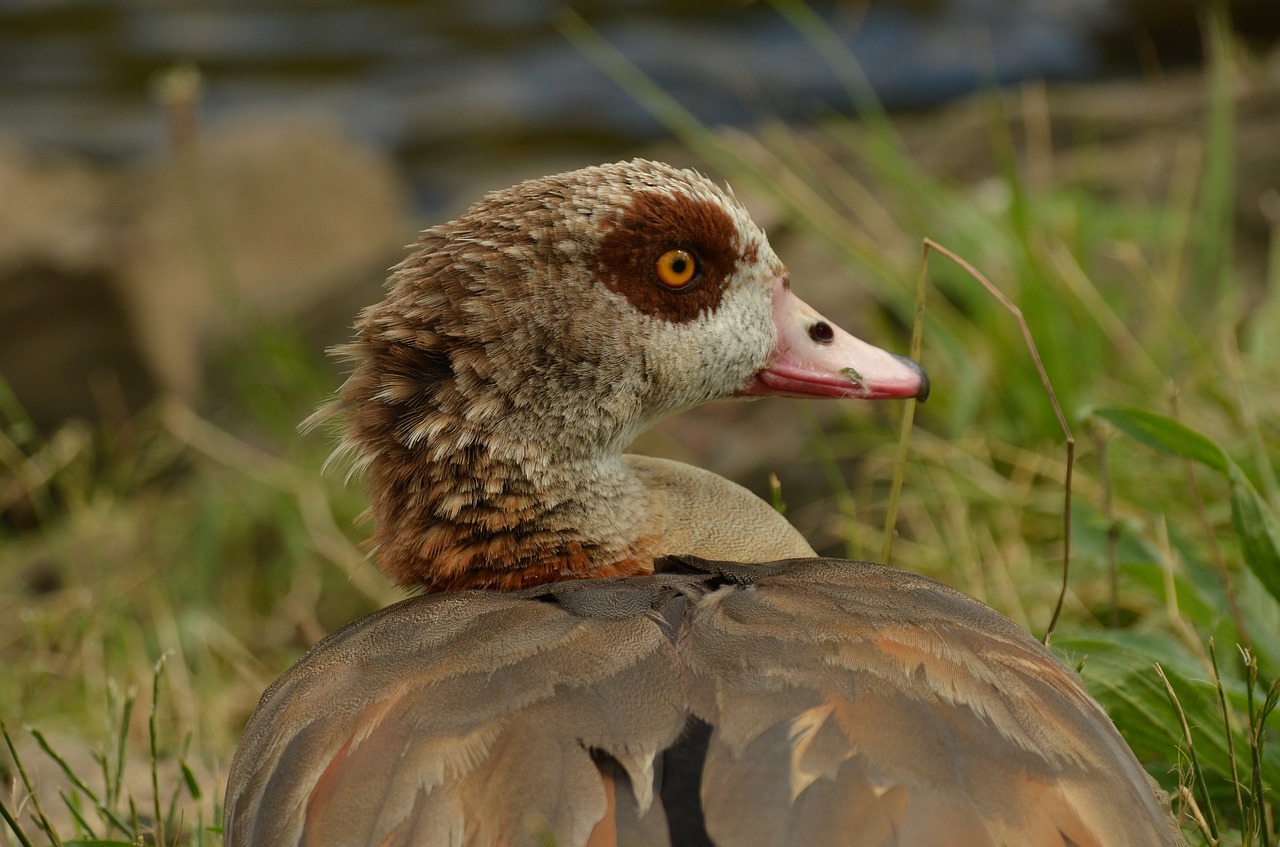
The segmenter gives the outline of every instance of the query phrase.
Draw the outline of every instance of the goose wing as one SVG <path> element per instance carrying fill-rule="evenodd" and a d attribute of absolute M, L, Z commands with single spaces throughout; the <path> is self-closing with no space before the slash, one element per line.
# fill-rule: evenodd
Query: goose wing
<path fill-rule="evenodd" d="M 1024 631 L 972 599 L 925 578 L 882 566 L 830 559 L 746 565 L 680 558 L 663 562 L 666 573 L 623 580 L 579 580 L 515 592 L 466 592 L 417 597 L 358 621 L 321 642 L 267 691 L 250 722 L 230 774 L 224 826 L 228 845 L 653 845 L 743 847 L 790 845 L 1078 845 L 1174 845 L 1180 842 L 1152 784 L 1105 715 L 1071 672 Z"/>
<path fill-rule="evenodd" d="M 665 832 L 660 805 L 651 803 L 652 764 L 682 730 L 687 699 L 676 654 L 659 606 L 672 595 L 642 583 L 579 593 L 568 583 L 531 597 L 529 593 L 467 592 L 415 597 L 357 621 L 323 640 L 265 692 L 246 730 L 229 775 L 224 827 L 227 845 L 582 845 L 615 799 L 609 767 L 640 788 L 621 805 L 652 811 L 643 824 Z"/>
<path fill-rule="evenodd" d="M 1085 691 L 1079 678 L 1021 628 L 973 599 L 926 578 L 884 566 L 836 560 L 811 560 L 762 566 L 693 562 L 691 568 L 719 570 L 727 582 L 695 606 L 679 642 L 680 657 L 692 676 L 691 710 L 711 727 L 701 785 L 706 830 L 718 847 L 798 845 L 1159 845 L 1180 843 L 1157 791 L 1103 711 Z"/>

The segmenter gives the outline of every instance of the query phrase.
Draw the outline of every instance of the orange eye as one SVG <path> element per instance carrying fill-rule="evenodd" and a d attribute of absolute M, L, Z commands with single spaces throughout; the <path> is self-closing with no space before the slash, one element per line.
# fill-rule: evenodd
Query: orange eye
<path fill-rule="evenodd" d="M 664 285 L 672 289 L 681 289 L 690 284 L 698 275 L 699 270 L 696 260 L 690 252 L 684 249 L 679 248 L 666 251 L 658 260 L 656 266 L 656 271 L 659 281 Z"/>

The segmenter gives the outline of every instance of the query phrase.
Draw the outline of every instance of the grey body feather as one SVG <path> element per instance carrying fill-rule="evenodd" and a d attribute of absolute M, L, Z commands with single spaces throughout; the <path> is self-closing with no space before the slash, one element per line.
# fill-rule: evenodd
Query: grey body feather
<path fill-rule="evenodd" d="M 601 763 L 616 772 L 618 844 L 671 845 L 660 783 L 676 775 L 655 765 L 695 717 L 712 726 L 698 797 L 710 842 L 721 847 L 796 845 L 1172 845 L 1179 841 L 1138 763 L 1075 675 L 1026 633 L 983 605 L 930 580 L 884 566 L 835 560 L 806 560 L 749 566 L 708 563 L 688 558 L 674 561 L 680 572 L 618 580 L 580 580 L 513 592 L 474 591 L 416 597 L 358 621 L 322 641 L 263 695 L 233 766 L 226 818 L 227 845 L 583 845 L 606 811 Z"/>

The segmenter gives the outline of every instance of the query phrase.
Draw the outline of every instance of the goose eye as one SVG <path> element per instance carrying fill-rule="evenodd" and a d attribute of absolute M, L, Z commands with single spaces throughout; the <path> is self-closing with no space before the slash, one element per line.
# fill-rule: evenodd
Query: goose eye
<path fill-rule="evenodd" d="M 662 284 L 672 289 L 682 289 L 694 281 L 699 276 L 699 270 L 696 258 L 687 250 L 678 248 L 666 251 L 658 260 L 656 266 L 657 277 Z"/>

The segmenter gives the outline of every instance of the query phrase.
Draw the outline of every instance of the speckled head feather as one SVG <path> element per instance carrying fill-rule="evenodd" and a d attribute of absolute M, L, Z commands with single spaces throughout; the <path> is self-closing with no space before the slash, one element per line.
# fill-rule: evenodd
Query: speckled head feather
<path fill-rule="evenodd" d="M 770 290 L 786 273 L 761 231 L 732 196 L 698 174 L 638 159 L 533 180 L 488 195 L 457 220 L 424 231 L 414 252 L 392 272 L 387 299 L 360 314 L 355 341 L 338 350 L 356 365 L 336 400 L 319 411 L 312 422 L 337 415 L 346 425 L 341 450 L 353 456 L 356 469 L 367 469 L 380 567 L 401 584 L 443 589 L 477 586 L 511 587 L 574 576 L 647 572 L 650 559 L 633 478 L 620 464 L 619 451 L 653 421 L 675 411 L 740 391 L 764 364 L 776 339 L 770 316 Z M 656 260 L 672 248 L 687 251 L 697 263 L 695 279 L 677 291 L 657 280 Z"/>

